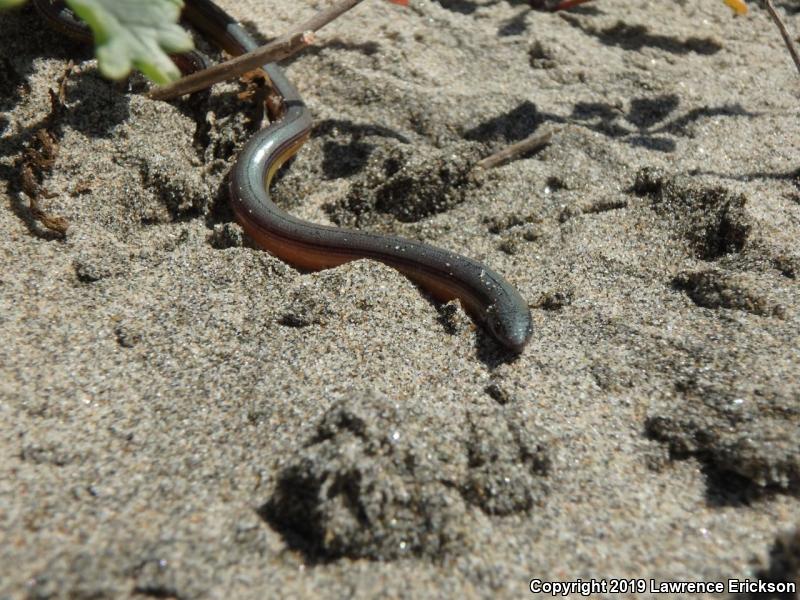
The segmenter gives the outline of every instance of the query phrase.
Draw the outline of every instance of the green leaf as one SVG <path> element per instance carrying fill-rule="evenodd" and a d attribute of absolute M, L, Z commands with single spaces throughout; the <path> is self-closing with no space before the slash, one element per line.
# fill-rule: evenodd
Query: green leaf
<path fill-rule="evenodd" d="M 180 77 L 180 72 L 166 54 L 189 51 L 193 46 L 190 36 L 177 23 L 183 4 L 183 0 L 66 0 L 69 6 L 93 31 L 100 71 L 109 78 L 122 79 L 135 67 L 156 83 L 163 84 Z M 0 0 L 4 2 L 18 0 Z"/>
<path fill-rule="evenodd" d="M 0 0 L 0 10 L 20 5 L 27 0 Z"/>

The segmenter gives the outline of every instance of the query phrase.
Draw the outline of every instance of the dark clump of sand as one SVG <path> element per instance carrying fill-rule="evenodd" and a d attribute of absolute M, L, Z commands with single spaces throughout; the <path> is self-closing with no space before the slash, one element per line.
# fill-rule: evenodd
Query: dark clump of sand
<path fill-rule="evenodd" d="M 147 100 L 141 78 L 114 85 L 100 78 L 90 53 L 44 28 L 30 8 L 0 15 L 0 261 L 0 598 L 93 597 L 304 597 L 324 591 L 335 597 L 522 596 L 531 580 L 643 578 L 659 581 L 797 580 L 800 483 L 800 183 L 797 76 L 771 21 L 754 2 L 749 15 L 735 19 L 722 2 L 646 3 L 599 0 L 563 15 L 534 11 L 525 2 L 412 0 L 410 8 L 369 0 L 321 32 L 319 45 L 291 61 L 286 70 L 306 98 L 316 122 L 310 141 L 273 186 L 275 201 L 301 218 L 413 237 L 483 260 L 514 283 L 533 308 L 534 336 L 520 357 L 507 354 L 454 303 L 439 306 L 393 269 L 364 260 L 320 273 L 299 272 L 252 245 L 227 205 L 225 177 L 242 145 L 258 127 L 259 110 L 240 99 L 237 83 L 171 104 Z M 314 12 L 319 2 L 220 2 L 262 36 L 273 36 Z M 555 132 L 548 147 L 496 169 L 474 171 L 477 159 L 548 128 Z M 800 31 L 796 5 L 777 2 L 792 31 Z M 27 164 L 39 189 L 39 209 L 29 207 Z M 52 101 L 71 58 L 77 65 L 63 83 L 63 105 Z"/>
<path fill-rule="evenodd" d="M 320 421 L 310 439 L 302 441 L 287 463 L 279 468 L 276 489 L 259 514 L 312 560 L 346 557 L 380 560 L 414 556 L 439 561 L 469 541 L 469 530 L 476 525 L 471 518 L 470 507 L 476 507 L 488 515 L 508 515 L 528 512 L 545 487 L 538 475 L 546 475 L 548 458 L 535 439 L 535 432 L 525 431 L 525 425 L 506 421 L 501 411 L 491 408 L 473 416 L 460 444 L 438 437 L 440 414 L 427 414 L 402 405 L 394 405 L 385 398 L 356 394 L 333 405 Z"/>

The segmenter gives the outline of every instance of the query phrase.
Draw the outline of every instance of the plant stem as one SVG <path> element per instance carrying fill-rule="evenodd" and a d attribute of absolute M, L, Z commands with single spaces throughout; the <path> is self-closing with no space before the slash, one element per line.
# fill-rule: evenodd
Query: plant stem
<path fill-rule="evenodd" d="M 498 166 L 515 158 L 520 157 L 544 146 L 549 142 L 553 133 L 552 129 L 541 133 L 535 133 L 528 137 L 520 141 L 508 146 L 493 154 L 478 161 L 474 166 L 479 168 L 488 169 Z"/>
<path fill-rule="evenodd" d="M 364 0 L 342 0 L 328 8 L 320 11 L 310 19 L 296 26 L 277 39 L 255 50 L 204 70 L 194 73 L 171 84 L 154 88 L 148 95 L 152 99 L 165 100 L 210 87 L 217 82 L 234 79 L 265 64 L 282 60 L 313 43 L 315 32 Z"/>
<path fill-rule="evenodd" d="M 763 0 L 764 5 L 778 28 L 781 35 L 794 62 L 800 74 L 800 57 L 793 43 L 787 28 L 774 7 L 771 0 Z"/>

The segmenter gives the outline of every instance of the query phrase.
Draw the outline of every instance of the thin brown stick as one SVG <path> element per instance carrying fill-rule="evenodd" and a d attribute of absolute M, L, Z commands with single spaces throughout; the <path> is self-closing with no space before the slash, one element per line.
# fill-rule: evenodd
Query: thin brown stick
<path fill-rule="evenodd" d="M 799 74 L 800 72 L 800 58 L 786 26 L 778 14 L 773 5 L 771 0 L 763 0 L 764 5 L 778 28 L 781 35 L 794 62 Z"/>
<path fill-rule="evenodd" d="M 300 24 L 272 42 L 233 59 L 183 78 L 172 84 L 155 88 L 148 94 L 151 99 L 165 100 L 210 87 L 215 83 L 236 78 L 265 64 L 282 60 L 313 43 L 313 32 L 317 31 L 364 0 L 341 0 L 332 6 L 319 12 L 310 19 Z"/>
<path fill-rule="evenodd" d="M 147 94 L 151 99 L 166 100 L 207 88 L 218 82 L 236 78 L 265 64 L 282 60 L 288 57 L 313 43 L 314 39 L 313 32 L 304 32 L 298 34 L 282 36 L 270 43 L 260 47 L 255 51 L 241 55 L 230 60 L 193 73 L 171 84 L 154 88 Z"/>
<path fill-rule="evenodd" d="M 549 130 L 543 133 L 536 133 L 520 141 L 508 146 L 493 154 L 478 161 L 474 166 L 477 168 L 489 169 L 500 165 L 513 159 L 534 151 L 548 144 L 551 139 L 553 134 L 553 130 Z"/>

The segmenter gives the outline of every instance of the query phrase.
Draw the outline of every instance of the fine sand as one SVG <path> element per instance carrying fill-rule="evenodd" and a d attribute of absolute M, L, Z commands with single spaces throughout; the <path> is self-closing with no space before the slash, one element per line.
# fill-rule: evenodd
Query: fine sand
<path fill-rule="evenodd" d="M 366 260 L 318 273 L 301 273 L 253 246 L 233 219 L 223 181 L 242 144 L 252 135 L 256 110 L 238 97 L 238 84 L 217 86 L 213 95 L 170 104 L 145 99 L 143 79 L 113 85 L 99 76 L 90 52 L 46 29 L 30 8 L 0 16 L 0 598 L 114 598 L 135 595 L 184 598 L 349 597 L 527 597 L 529 582 L 625 578 L 665 581 L 790 580 L 800 579 L 800 246 L 799 79 L 776 29 L 755 1 L 746 17 L 735 17 L 721 0 L 674 2 L 602 0 L 562 15 L 534 11 L 522 0 L 412 0 L 410 8 L 369 0 L 320 32 L 318 45 L 288 63 L 287 74 L 305 96 L 317 124 L 310 140 L 274 186 L 275 201 L 300 218 L 416 238 L 477 258 L 506 276 L 531 304 L 535 332 L 516 361 L 454 304 L 439 306 L 396 271 Z M 222 4 L 266 40 L 328 3 L 309 0 L 224 0 Z M 554 131 L 547 148 L 488 172 L 472 171 L 475 161 L 531 134 Z M 67 234 L 50 231 L 31 215 L 22 165 L 41 177 L 40 210 Z M 66 109 L 53 112 L 50 97 L 71 58 L 78 65 L 64 86 Z M 800 32 L 798 3 L 777 2 L 792 32 Z M 38 131 L 48 129 L 59 147 L 54 162 Z"/>

